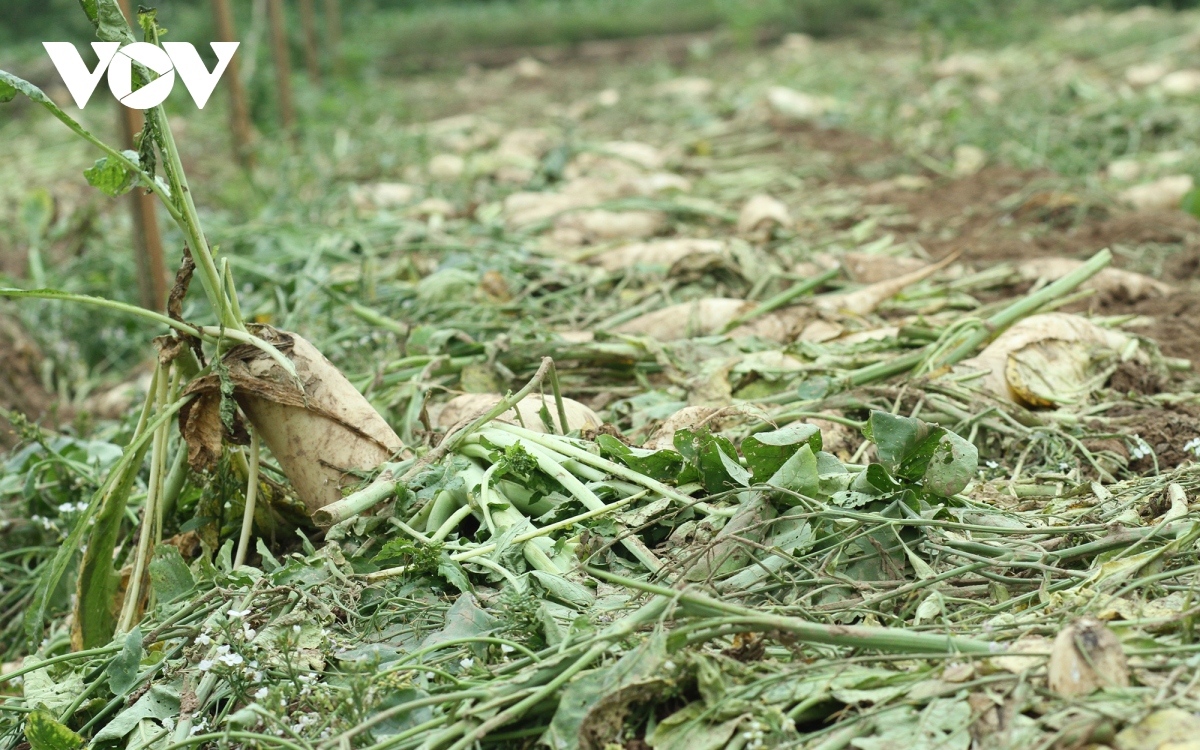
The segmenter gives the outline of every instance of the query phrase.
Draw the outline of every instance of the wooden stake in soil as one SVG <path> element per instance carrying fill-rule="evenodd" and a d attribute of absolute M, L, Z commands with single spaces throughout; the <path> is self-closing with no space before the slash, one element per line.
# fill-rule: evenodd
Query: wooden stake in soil
<path fill-rule="evenodd" d="M 224 79 L 227 83 L 230 97 L 230 108 L 231 126 L 236 154 L 240 164 L 246 168 L 251 168 L 253 164 L 252 146 L 253 142 L 253 130 L 245 90 L 242 83 L 238 56 L 236 54 L 230 59 Z M 229 0 L 213 0 L 213 12 L 218 40 L 224 42 L 237 42 L 236 34 Z"/>
<path fill-rule="evenodd" d="M 305 41 L 304 47 L 306 68 L 310 81 L 315 85 L 320 83 L 320 70 L 314 0 L 299 0 L 300 13 Z"/>
<path fill-rule="evenodd" d="M 324 0 L 326 29 L 325 33 L 334 72 L 340 74 L 344 73 L 341 47 L 342 39 L 341 16 L 339 0 Z"/>
<path fill-rule="evenodd" d="M 292 131 L 295 123 L 295 115 L 291 84 L 291 68 L 283 0 L 268 0 L 269 19 L 271 31 L 273 60 L 275 64 L 281 121 L 283 128 L 288 131 Z"/>
<path fill-rule="evenodd" d="M 129 199 L 134 229 L 134 242 L 138 276 L 140 302 L 143 307 L 157 311 L 165 309 L 167 290 L 167 274 L 160 230 L 157 221 L 155 197 L 146 190 L 136 188 L 130 192 Z M 123 140 L 127 148 L 136 151 L 135 137 L 143 129 L 144 119 L 141 111 L 128 108 L 118 102 Z M 128 0 L 119 0 L 120 7 L 135 28 L 137 20 L 132 17 Z"/>

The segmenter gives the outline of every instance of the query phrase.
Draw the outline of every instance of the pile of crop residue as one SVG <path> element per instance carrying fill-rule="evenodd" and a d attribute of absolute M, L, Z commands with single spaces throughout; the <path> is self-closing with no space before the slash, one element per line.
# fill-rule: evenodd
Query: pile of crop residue
<path fill-rule="evenodd" d="M 1197 294 L 1195 275 L 1164 273 L 1194 254 L 1195 220 L 1116 177 L 1081 186 L 1048 171 L 984 166 L 1001 155 L 927 142 L 939 128 L 908 125 L 889 143 L 867 138 L 876 104 L 792 86 L 817 59 L 865 77 L 867 51 L 791 37 L 764 61 L 733 53 L 690 75 L 656 80 L 640 68 L 548 70 L 533 64 L 467 74 L 448 95 L 444 80 L 413 83 L 415 106 L 465 112 L 397 129 L 387 123 L 340 137 L 338 174 L 377 174 L 379 153 L 397 154 L 396 179 L 304 185 L 310 204 L 268 210 L 253 232 L 215 220 L 212 240 L 250 269 L 240 304 L 248 319 L 300 331 L 346 373 L 387 424 L 369 436 L 353 419 L 321 412 L 355 438 L 374 440 L 375 466 L 338 466 L 332 453 L 275 455 L 253 398 L 269 346 L 232 347 L 188 386 L 197 405 L 164 440 L 162 466 L 122 469 L 148 418 L 138 412 L 94 433 L 40 431 L 11 452 L 0 474 L 0 628 L 6 645 L 0 742 L 37 749 L 247 747 L 300 750 L 505 747 L 570 749 L 1110 747 L 1139 750 L 1192 743 L 1200 726 L 1195 636 L 1200 438 L 1195 353 L 1158 334 L 1182 323 L 1159 313 Z M 903 118 L 1011 94 L 986 64 L 920 62 L 915 41 L 885 67 L 934 83 Z M 1036 60 L 995 53 L 995 64 L 1037 82 L 1062 66 L 1055 47 Z M 1081 81 L 1125 73 L 1074 74 L 1061 106 L 1091 125 Z M 296 357 L 303 341 L 258 324 L 250 329 Z M 161 485 L 161 513 L 143 525 L 147 494 Z M 79 572 L 102 572 L 106 588 L 75 587 Z M 128 503 L 111 512 L 116 477 L 124 477 Z M 1176 161 L 1142 165 L 1148 184 Z M 1072 20 L 1124 34 L 1115 19 Z M 268 438 L 247 440 L 242 415 Z M 241 538 L 254 540 L 242 565 L 235 556 Z M 1142 233 L 1162 215 L 1171 232 Z M 295 395 L 280 408 L 317 409 Z"/>

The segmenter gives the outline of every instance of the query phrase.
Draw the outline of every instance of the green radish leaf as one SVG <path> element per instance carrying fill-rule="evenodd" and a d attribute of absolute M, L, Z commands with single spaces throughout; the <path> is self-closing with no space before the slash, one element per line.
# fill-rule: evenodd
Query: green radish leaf
<path fill-rule="evenodd" d="M 194 576 L 177 547 L 167 544 L 159 544 L 155 549 L 149 565 L 149 576 L 156 601 L 160 603 L 168 603 L 191 591 L 195 586 Z"/>
<path fill-rule="evenodd" d="M 95 165 L 84 172 L 84 176 L 89 184 L 109 196 L 116 197 L 127 193 L 134 185 L 136 178 L 136 173 L 119 162 L 108 157 L 103 157 L 96 161 Z M 138 164 L 139 156 L 135 151 L 124 151 L 123 155 L 128 158 L 131 163 Z"/>
<path fill-rule="evenodd" d="M 637 472 L 661 482 L 676 482 L 683 467 L 684 458 L 680 453 L 670 450 L 651 450 L 627 446 L 615 437 L 600 433 L 595 439 L 605 457 L 614 459 Z"/>
<path fill-rule="evenodd" d="M 539 570 L 533 570 L 529 573 L 542 585 L 551 596 L 578 609 L 583 609 L 589 607 L 595 603 L 595 595 L 591 590 L 584 586 L 561 577 Z"/>
<path fill-rule="evenodd" d="M 78 634 L 82 648 L 93 648 L 105 645 L 111 641 L 116 624 L 115 610 L 119 591 L 120 577 L 113 564 L 113 556 L 128 500 L 149 445 L 148 441 L 135 453 L 134 460 L 118 466 L 118 479 L 106 492 L 95 516 L 95 523 L 91 527 L 80 568 L 73 630 Z"/>
<path fill-rule="evenodd" d="M 466 593 L 471 592 L 472 588 L 468 578 L 462 567 L 458 562 L 451 560 L 448 554 L 442 554 L 437 570 L 438 575 L 448 582 L 462 593 Z"/>
<path fill-rule="evenodd" d="M 716 536 L 712 545 L 708 546 L 696 562 L 685 574 L 685 580 L 696 582 L 730 574 L 744 567 L 749 560 L 753 548 L 744 541 L 760 542 L 768 522 L 776 516 L 774 506 L 764 498 L 761 493 L 753 492 L 751 498 L 739 506 L 737 511 Z"/>
<path fill-rule="evenodd" d="M 1193 189 L 1184 196 L 1181 202 L 1181 209 L 1193 216 L 1200 217 L 1200 190 Z M 2 90 L 0 90 L 0 101 L 4 101 Z"/>
<path fill-rule="evenodd" d="M 122 650 L 115 656 L 106 671 L 109 678 L 109 688 L 116 695 L 121 695 L 127 692 L 136 682 L 142 654 L 142 636 L 140 628 L 136 627 L 125 637 Z"/>
<path fill-rule="evenodd" d="M 10 83 L 0 78 L 0 103 L 7 103 L 14 100 L 18 92 L 17 88 Z"/>
<path fill-rule="evenodd" d="M 153 719 L 160 720 L 178 716 L 180 708 L 180 693 L 177 685 L 163 684 L 155 684 L 132 705 L 124 709 L 105 725 L 93 739 L 95 743 L 118 740 L 123 738 L 135 730 L 142 721 Z"/>
<path fill-rule="evenodd" d="M 924 475 L 923 485 L 926 490 L 941 497 L 949 497 L 962 491 L 969 483 L 978 471 L 978 452 L 975 446 L 957 434 L 947 431 L 941 438 L 929 462 Z"/>
<path fill-rule="evenodd" d="M 25 736 L 32 750 L 74 750 L 84 744 L 83 738 L 60 723 L 48 712 L 39 710 L 29 714 L 25 723 Z"/>
<path fill-rule="evenodd" d="M 737 451 L 728 439 L 713 434 L 703 427 L 698 433 L 685 429 L 678 430 L 674 436 L 675 446 L 697 473 L 707 492 L 713 494 L 750 486 L 750 473 L 737 462 Z"/>
<path fill-rule="evenodd" d="M 551 722 L 542 737 L 542 742 L 553 750 L 577 750 L 581 747 L 599 747 L 588 740 L 601 728 L 609 726 L 614 716 L 623 717 L 630 706 L 640 701 L 640 696 L 656 694 L 668 688 L 667 678 L 674 676 L 662 668 L 666 659 L 666 637 L 659 631 L 642 644 L 626 653 L 611 665 L 584 672 L 565 686 Z"/>
<path fill-rule="evenodd" d="M 92 523 L 100 507 L 106 505 L 112 495 L 127 496 L 144 458 L 154 431 L 162 423 L 172 418 L 183 400 L 154 419 L 138 439 L 126 447 L 121 458 L 110 470 L 104 484 L 96 492 L 65 541 L 60 545 L 54 559 L 39 580 L 30 605 L 26 610 L 24 627 L 30 644 L 36 645 L 42 638 L 43 628 L 50 600 L 80 547 L 85 533 L 98 534 L 97 528 Z M 108 629 L 106 637 L 92 646 L 105 645 L 111 638 L 112 630 Z M 108 570 L 112 572 L 111 554 L 113 547 L 109 546 Z M 92 590 L 80 588 L 86 598 L 92 595 Z M 77 617 L 77 627 L 82 627 L 82 621 Z M 96 559 L 85 554 L 85 561 Z M 88 552 L 92 554 L 93 548 L 89 543 Z M 81 571 L 80 582 L 82 586 L 83 576 Z M 107 620 L 113 620 L 110 612 Z"/>
<path fill-rule="evenodd" d="M 818 427 L 810 424 L 795 424 L 777 430 L 759 433 L 747 437 L 742 443 L 742 451 L 757 483 L 765 481 L 777 472 L 801 446 L 807 445 L 813 453 L 822 449 L 822 438 Z"/>
<path fill-rule="evenodd" d="M 815 497 L 820 494 L 821 482 L 818 466 L 818 460 L 809 444 L 805 444 L 788 458 L 786 462 L 767 480 L 767 484 L 810 497 Z M 793 495 L 778 492 L 778 500 L 787 505 L 797 504 Z"/>
<path fill-rule="evenodd" d="M 863 431 L 866 438 L 876 444 L 879 461 L 891 471 L 895 471 L 913 452 L 917 446 L 928 434 L 930 427 L 927 423 L 917 419 L 896 416 L 883 411 L 873 411 Z"/>
<path fill-rule="evenodd" d="M 129 44 L 136 41 L 122 12 L 116 0 L 81 0 L 81 4 L 90 21 L 96 29 L 98 38 L 102 41 L 117 42 L 124 44 Z"/>

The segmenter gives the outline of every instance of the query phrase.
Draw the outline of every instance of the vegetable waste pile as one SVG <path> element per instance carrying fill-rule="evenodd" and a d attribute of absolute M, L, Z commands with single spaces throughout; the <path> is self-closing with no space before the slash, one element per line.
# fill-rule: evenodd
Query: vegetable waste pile
<path fill-rule="evenodd" d="M 150 110 L 138 153 L 108 147 L 30 83 L 0 72 L 0 100 L 25 100 L 24 118 L 43 122 L 46 109 L 97 151 L 86 181 L 108 195 L 149 189 L 161 200 L 183 254 L 166 314 L 144 312 L 48 269 L 63 291 L 13 283 L 0 290 L 32 331 L 84 304 L 96 321 L 127 319 L 151 373 L 101 395 L 60 361 L 83 350 L 47 348 L 50 372 L 76 421 L 52 429 L 13 413 L 20 440 L 0 470 L 1 743 L 11 750 L 270 748 L 293 750 L 510 747 L 570 749 L 840 748 L 1191 747 L 1200 728 L 1200 651 L 1197 647 L 1200 419 L 1192 353 L 1155 336 L 1170 305 L 1197 292 L 1182 269 L 1193 253 L 1179 182 L 1163 185 L 1151 159 L 1104 178 L 983 166 L 998 155 L 968 143 L 932 148 L 930 118 L 882 143 L 868 140 L 876 110 L 826 89 L 793 88 L 822 51 L 793 36 L 777 49 L 695 64 L 714 77 L 668 77 L 630 68 L 580 99 L 582 73 L 521 66 L 466 75 L 456 89 L 473 113 L 334 133 L 334 147 L 294 173 L 297 207 L 282 200 L 242 223 L 185 173 L 191 147 L 161 108 Z M 990 71 L 1017 58 L 966 54 L 930 62 L 909 51 L 892 60 L 929 90 L 897 118 L 937 117 L 966 99 L 1013 96 Z M 1060 69 L 1077 54 L 1073 118 L 1110 96 L 1186 96 L 1125 78 L 1135 55 L 1092 57 L 1055 46 L 1036 63 Z M 1017 191 L 957 216 L 913 216 L 919 203 L 1019 174 Z M 1164 16 L 1073 18 L 1056 39 L 1119 37 L 1136 23 L 1173 40 Z M 112 0 L 90 4 L 100 40 L 133 41 Z M 1138 245 L 1114 228 L 1140 220 L 1185 229 Z M 829 59 L 863 72 L 868 54 L 828 42 Z M 143 11 L 137 39 L 158 40 L 155 15 Z M 989 231 L 1022 248 L 998 258 Z M 1157 41 L 1159 55 L 1192 48 Z M 368 159 L 399 153 L 389 170 Z"/>

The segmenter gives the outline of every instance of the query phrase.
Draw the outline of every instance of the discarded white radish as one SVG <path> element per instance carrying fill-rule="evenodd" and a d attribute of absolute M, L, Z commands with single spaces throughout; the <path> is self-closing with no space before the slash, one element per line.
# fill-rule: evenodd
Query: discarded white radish
<path fill-rule="evenodd" d="M 914 272 L 924 268 L 928 265 L 919 259 L 905 256 L 892 256 L 873 253 L 849 252 L 841 256 L 841 264 L 849 278 L 856 283 L 871 284 L 895 278 L 899 274 Z"/>
<path fill-rule="evenodd" d="M 1193 189 L 1194 181 L 1191 175 L 1172 175 L 1126 189 L 1119 194 L 1118 198 L 1139 211 L 1157 211 L 1177 209 L 1185 195 Z"/>
<path fill-rule="evenodd" d="M 907 287 L 920 282 L 945 268 L 957 259 L 958 254 L 952 254 L 943 260 L 851 292 L 814 298 L 812 304 L 819 309 L 856 315 L 865 315 L 875 310 L 879 305 L 902 291 Z"/>
<path fill-rule="evenodd" d="M 1101 328 L 1085 318 L 1065 313 L 1049 313 L 1029 317 L 1012 326 L 976 356 L 962 361 L 959 367 L 987 371 L 980 381 L 984 388 L 1001 397 L 1026 406 L 1051 406 L 1066 400 L 1078 400 L 1103 382 L 1092 365 L 1103 352 L 1122 353 L 1137 340 L 1121 332 Z"/>
<path fill-rule="evenodd" d="M 1169 295 L 1173 290 L 1169 285 L 1139 273 L 1118 269 L 1106 268 L 1081 285 L 1079 289 L 1091 289 L 1116 296 L 1125 301 L 1138 301 L 1149 297 Z M 1067 275 L 1083 265 L 1083 261 L 1065 258 L 1052 257 L 1032 259 L 1021 263 L 1017 270 L 1023 279 L 1054 281 Z"/>
<path fill-rule="evenodd" d="M 693 255 L 705 254 L 722 255 L 726 248 L 726 243 L 720 240 L 687 238 L 672 238 L 636 243 L 616 248 L 590 258 L 589 262 L 610 271 L 616 271 L 641 265 L 661 267 L 670 267 L 683 258 Z"/>
<path fill-rule="evenodd" d="M 790 227 L 792 222 L 787 206 L 777 199 L 768 195 L 760 194 L 752 197 L 745 203 L 739 214 L 737 225 L 738 232 L 742 235 L 749 235 L 769 231 L 775 226 Z"/>
<path fill-rule="evenodd" d="M 552 240 L 563 245 L 576 245 L 623 239 L 639 239 L 653 236 L 665 228 L 668 219 L 664 213 L 656 211 L 611 211 L 598 209 L 567 213 L 556 221 Z"/>
<path fill-rule="evenodd" d="M 541 414 L 543 407 L 549 412 L 552 424 L 556 431 L 563 432 L 554 397 L 531 394 L 518 403 L 515 408 L 505 412 L 496 418 L 497 421 L 523 425 L 526 429 L 541 433 L 546 432 Z M 452 399 L 433 415 L 434 426 L 447 431 L 459 424 L 498 404 L 503 396 L 497 394 L 463 394 Z M 601 427 L 603 421 L 592 409 L 570 398 L 562 398 L 567 420 L 567 431 Z"/>
<path fill-rule="evenodd" d="M 358 481 L 347 470 L 371 470 L 403 451 L 401 440 L 360 392 L 310 342 L 295 334 L 264 328 L 259 335 L 274 344 L 293 362 L 304 391 L 280 365 L 256 348 L 237 346 L 226 355 L 227 379 L 233 382 L 235 398 L 283 470 L 310 513 L 341 499 L 343 487 Z M 206 444 L 220 451 L 221 417 L 212 418 L 220 408 L 220 378 L 214 374 L 193 381 L 185 392 L 199 394 L 192 407 L 180 412 L 180 422 L 191 451 Z"/>
<path fill-rule="evenodd" d="M 918 270 L 847 293 L 816 297 L 802 305 L 793 305 L 763 315 L 733 329 L 729 335 L 736 338 L 753 336 L 780 343 L 794 341 L 813 318 L 814 310 L 832 314 L 866 315 L 906 287 L 925 279 L 953 262 L 958 257 L 954 255 Z M 756 307 L 757 303 L 731 298 L 707 298 L 678 304 L 639 316 L 613 329 L 615 333 L 630 335 L 647 335 L 663 341 L 715 334 Z"/>

